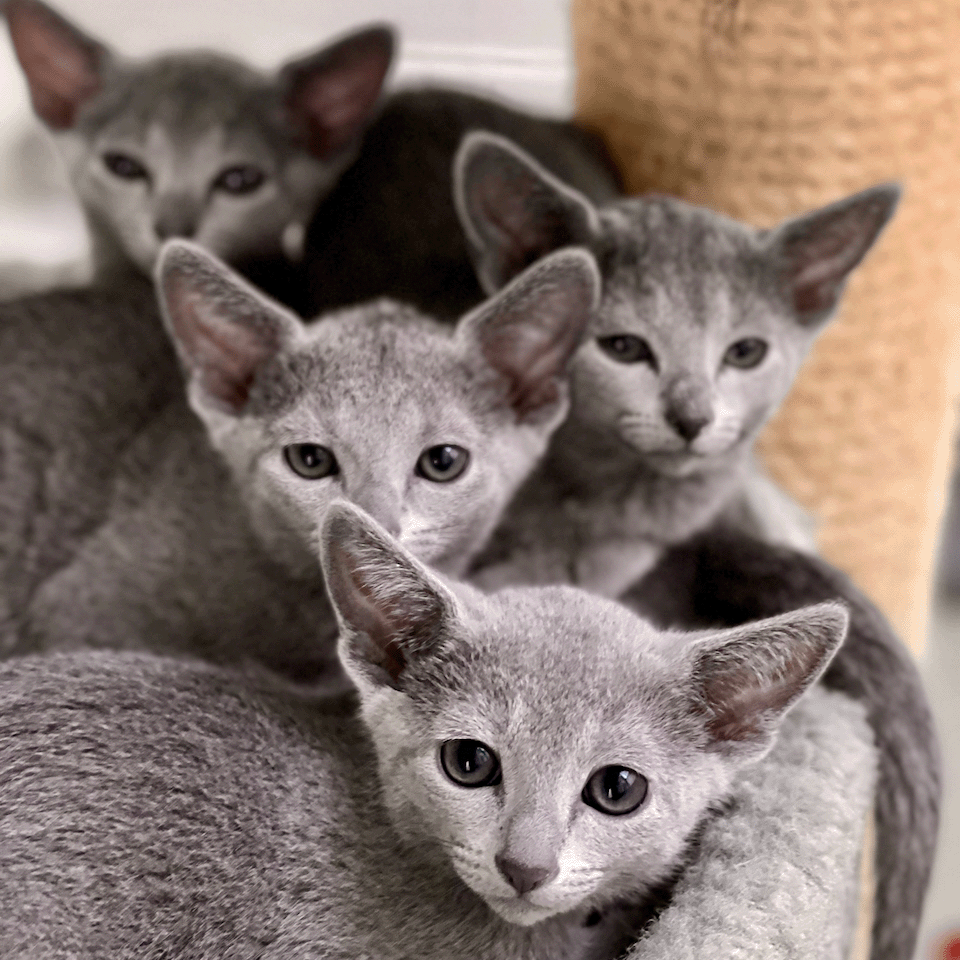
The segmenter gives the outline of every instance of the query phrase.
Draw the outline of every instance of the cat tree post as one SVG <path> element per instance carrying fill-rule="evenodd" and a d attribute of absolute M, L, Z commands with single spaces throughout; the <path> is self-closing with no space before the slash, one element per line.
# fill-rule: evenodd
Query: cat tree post
<path fill-rule="evenodd" d="M 632 193 L 652 190 L 677 195 L 763 227 L 883 180 L 900 179 L 908 188 L 897 218 L 851 283 L 841 314 L 818 343 L 788 402 L 762 438 L 759 452 L 774 476 L 819 518 L 819 544 L 825 556 L 850 573 L 884 609 L 915 651 L 922 647 L 934 552 L 951 451 L 955 335 L 960 329 L 960 287 L 955 261 L 960 255 L 960 141 L 956 87 L 960 78 L 960 21 L 954 0 L 665 0 L 573 0 L 578 118 L 604 135 Z"/>

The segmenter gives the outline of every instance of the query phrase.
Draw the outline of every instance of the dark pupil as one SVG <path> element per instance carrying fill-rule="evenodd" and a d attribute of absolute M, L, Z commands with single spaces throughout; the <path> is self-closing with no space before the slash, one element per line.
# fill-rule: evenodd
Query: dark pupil
<path fill-rule="evenodd" d="M 457 758 L 461 769 L 466 773 L 471 774 L 486 766 L 490 760 L 490 755 L 483 746 L 475 742 L 465 741 L 458 747 Z"/>
<path fill-rule="evenodd" d="M 104 160 L 108 168 L 113 173 L 121 178 L 130 179 L 142 178 L 146 175 L 143 167 L 136 161 L 122 154 L 111 153 L 104 156 Z"/>
<path fill-rule="evenodd" d="M 242 193 L 249 192 L 259 186 L 263 179 L 263 175 L 261 171 L 253 167 L 235 167 L 222 173 L 217 183 L 225 190 L 232 193 Z"/>
<path fill-rule="evenodd" d="M 758 365 L 764 357 L 767 351 L 767 344 L 761 339 L 749 338 L 735 343 L 729 348 L 728 355 L 732 363 L 744 367 L 750 367 Z"/>
<path fill-rule="evenodd" d="M 429 458 L 432 465 L 438 472 L 445 472 L 452 468 L 456 463 L 458 459 L 456 450 L 450 446 L 433 447 L 429 452 Z"/>
<path fill-rule="evenodd" d="M 622 799 L 636 780 L 636 773 L 625 768 L 611 768 L 604 773 L 602 784 L 603 796 L 610 801 L 616 801 Z"/>
<path fill-rule="evenodd" d="M 499 762 L 494 753 L 480 741 L 466 739 L 445 741 L 440 747 L 440 758 L 443 769 L 449 779 L 460 786 L 471 788 L 491 786 L 501 781 Z"/>
<path fill-rule="evenodd" d="M 320 466 L 325 460 L 324 454 L 319 447 L 304 445 L 300 451 L 300 457 L 303 465 L 311 469 Z"/>
<path fill-rule="evenodd" d="M 627 337 L 615 337 L 611 342 L 611 346 L 614 351 L 621 354 L 627 354 L 635 347 Z"/>

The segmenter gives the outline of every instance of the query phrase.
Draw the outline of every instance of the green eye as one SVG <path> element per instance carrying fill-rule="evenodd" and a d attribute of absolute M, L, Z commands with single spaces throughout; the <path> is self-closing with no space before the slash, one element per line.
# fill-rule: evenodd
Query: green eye
<path fill-rule="evenodd" d="M 250 193 L 259 188 L 266 178 L 265 173 L 257 167 L 250 165 L 240 165 L 224 169 L 213 182 L 213 188 L 230 194 L 239 195 Z"/>
<path fill-rule="evenodd" d="M 724 354 L 723 362 L 727 365 L 742 369 L 749 369 L 758 366 L 764 359 L 768 351 L 768 345 L 764 340 L 757 338 L 746 338 L 732 344 Z"/>
<path fill-rule="evenodd" d="M 293 472 L 306 479 L 312 480 L 321 479 L 339 473 L 339 466 L 332 451 L 323 446 L 306 443 L 286 446 L 283 451 L 284 457 L 287 464 Z"/>
<path fill-rule="evenodd" d="M 450 780 L 460 786 L 468 788 L 476 788 L 494 785 L 502 781 L 502 777 L 499 759 L 493 750 L 481 742 L 467 739 L 445 741 L 440 748 L 440 760 L 443 771 Z"/>
<path fill-rule="evenodd" d="M 597 342 L 600 347 L 608 356 L 623 364 L 646 363 L 655 371 L 659 370 L 655 354 L 647 341 L 641 337 L 625 334 L 620 334 L 613 336 L 598 338 Z"/>
<path fill-rule="evenodd" d="M 645 801 L 648 791 L 648 781 L 643 775 L 622 766 L 611 765 L 601 768 L 593 773 L 584 788 L 582 794 L 583 802 L 604 814 L 615 816 L 623 815 L 633 812 Z"/>
<path fill-rule="evenodd" d="M 469 453 L 464 448 L 450 444 L 442 444 L 424 450 L 417 461 L 416 470 L 417 475 L 434 482 L 441 483 L 454 480 L 463 474 L 469 462 Z"/>
<path fill-rule="evenodd" d="M 118 152 L 108 152 L 103 155 L 103 161 L 108 170 L 119 178 L 129 180 L 149 180 L 149 175 L 147 170 L 140 162 L 125 154 Z"/>

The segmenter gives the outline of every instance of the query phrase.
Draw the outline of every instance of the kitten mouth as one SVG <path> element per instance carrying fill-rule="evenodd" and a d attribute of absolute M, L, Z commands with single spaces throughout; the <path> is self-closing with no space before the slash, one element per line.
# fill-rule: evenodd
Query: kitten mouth
<path fill-rule="evenodd" d="M 487 898 L 488 905 L 503 919 L 510 923 L 521 926 L 530 926 L 543 921 L 559 912 L 555 909 L 537 905 L 530 900 L 526 894 L 513 897 L 506 897 L 496 896 Z"/>

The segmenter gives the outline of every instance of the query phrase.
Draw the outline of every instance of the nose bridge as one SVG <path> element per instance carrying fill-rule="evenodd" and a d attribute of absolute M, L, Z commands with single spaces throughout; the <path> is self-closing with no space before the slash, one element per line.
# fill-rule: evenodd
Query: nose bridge
<path fill-rule="evenodd" d="M 540 791 L 528 790 L 512 804 L 505 827 L 501 855 L 510 860 L 533 866 L 556 866 L 559 847 L 563 828 L 556 804 L 550 801 L 551 792 L 545 785 Z"/>
<path fill-rule="evenodd" d="M 196 232 L 201 210 L 201 204 L 194 196 L 184 190 L 168 190 L 160 193 L 155 207 L 154 228 L 157 235 L 161 240 L 173 237 L 191 238 Z"/>
<path fill-rule="evenodd" d="M 400 536 L 403 493 L 402 488 L 389 471 L 380 472 L 375 469 L 361 467 L 351 471 L 352 476 L 346 478 L 345 491 L 349 499 L 364 510 L 393 536 Z"/>

